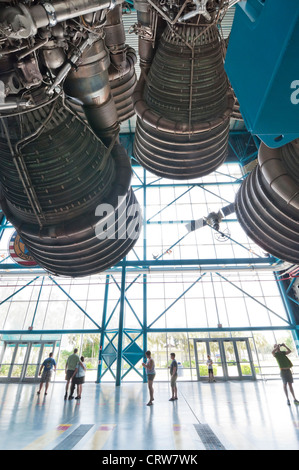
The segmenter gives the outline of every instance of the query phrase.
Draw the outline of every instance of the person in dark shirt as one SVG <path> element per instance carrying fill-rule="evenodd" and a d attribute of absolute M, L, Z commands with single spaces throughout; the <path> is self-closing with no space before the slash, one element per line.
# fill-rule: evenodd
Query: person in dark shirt
<path fill-rule="evenodd" d="M 44 382 L 45 384 L 45 395 L 47 395 L 47 392 L 49 384 L 52 378 L 53 368 L 56 372 L 56 363 L 52 356 L 53 356 L 53 352 L 49 353 L 49 358 L 45 359 L 40 368 L 39 375 L 41 375 L 41 380 L 39 389 L 37 393 L 39 395 L 42 389 Z"/>
<path fill-rule="evenodd" d="M 177 394 L 177 387 L 176 383 L 177 379 L 178 365 L 176 360 L 175 359 L 175 353 L 171 353 L 170 356 L 172 360 L 172 362 L 170 366 L 171 384 L 172 396 L 169 400 L 170 401 L 174 401 L 178 399 Z"/>
<path fill-rule="evenodd" d="M 275 358 L 280 368 L 280 374 L 283 382 L 283 386 L 285 394 L 287 398 L 287 404 L 290 405 L 290 401 L 288 397 L 288 391 L 287 384 L 289 387 L 289 389 L 294 399 L 294 404 L 298 405 L 299 401 L 296 399 L 292 384 L 293 384 L 293 377 L 291 369 L 293 365 L 289 358 L 287 357 L 292 351 L 283 343 L 281 344 L 275 344 L 273 349 L 272 354 Z M 286 350 L 281 351 L 280 347 L 284 347 Z"/>
<path fill-rule="evenodd" d="M 78 349 L 76 348 L 75 347 L 74 352 L 74 353 L 69 356 L 66 363 L 65 370 L 65 374 L 66 386 L 64 398 L 66 400 L 67 398 L 68 388 L 71 381 L 71 388 L 70 392 L 69 399 L 70 400 L 74 398 L 73 395 L 75 389 L 75 385 L 73 380 L 72 379 L 75 370 L 77 365 L 80 360 L 80 359 L 77 353 L 78 353 Z"/>

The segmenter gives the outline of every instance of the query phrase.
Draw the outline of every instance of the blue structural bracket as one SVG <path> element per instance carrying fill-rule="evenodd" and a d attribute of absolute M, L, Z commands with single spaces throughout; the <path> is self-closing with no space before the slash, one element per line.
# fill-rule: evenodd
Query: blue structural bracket
<path fill-rule="evenodd" d="M 102 354 L 104 346 L 105 338 L 105 328 L 107 312 L 108 302 L 109 288 L 109 284 L 110 276 L 106 274 L 106 278 L 105 291 L 103 308 L 102 319 L 102 324 L 100 340 L 99 348 L 98 365 L 97 374 L 97 378 L 96 382 L 99 383 L 101 379 L 103 366 L 103 361 Z"/>
<path fill-rule="evenodd" d="M 259 305 L 263 307 L 271 313 L 287 324 L 291 325 L 291 321 L 290 319 L 286 319 L 282 317 L 263 303 L 259 301 L 259 300 L 248 293 L 243 289 L 239 287 L 234 283 L 230 281 L 225 277 L 219 273 L 216 273 L 218 276 L 227 282 L 231 285 L 232 285 L 238 290 L 250 298 L 254 301 Z"/>
<path fill-rule="evenodd" d="M 64 294 L 76 305 L 78 309 L 82 311 L 87 318 L 99 328 L 99 331 L 101 331 L 101 328 L 96 321 L 92 319 L 84 309 L 68 294 L 55 280 L 52 276 L 49 276 L 49 278 Z"/>
<path fill-rule="evenodd" d="M 299 335 L 298 326 L 299 328 L 298 321 L 298 302 L 295 307 L 292 302 L 296 303 L 295 299 L 290 296 L 289 290 L 293 284 L 295 279 L 291 281 L 288 287 L 286 287 L 286 281 L 280 279 L 278 275 L 274 273 L 275 278 L 277 282 L 278 287 L 289 321 L 296 325 L 296 328 L 292 332 L 293 337 L 297 352 L 299 354 Z"/>
<path fill-rule="evenodd" d="M 272 256 L 264 257 L 232 258 L 234 259 L 226 258 L 189 259 L 165 260 L 156 259 L 136 260 L 122 260 L 115 266 L 120 267 L 126 266 L 127 267 L 150 267 L 148 268 L 160 267 L 189 266 L 205 267 L 208 266 L 223 266 L 221 265 L 230 266 L 241 266 L 243 265 L 247 267 L 257 265 L 271 266 L 275 266 L 280 264 L 280 260 Z"/>
<path fill-rule="evenodd" d="M 184 292 L 179 295 L 161 314 L 156 317 L 148 327 L 149 328 L 151 328 L 153 324 L 157 322 L 161 317 L 165 315 L 167 311 L 183 297 L 184 297 L 186 293 L 196 285 L 206 274 L 207 273 L 204 273 L 198 277 L 188 288 L 184 290 Z"/>
<path fill-rule="evenodd" d="M 142 378 L 142 374 L 135 367 L 139 361 L 143 358 L 143 351 L 134 340 L 131 340 L 131 342 L 123 351 L 123 359 L 129 364 L 130 368 L 123 374 L 122 379 L 130 370 L 134 369 Z M 127 337 L 131 339 L 128 334 L 124 331 Z"/>
<path fill-rule="evenodd" d="M 116 381 L 116 386 L 120 386 L 121 382 L 122 361 L 123 359 L 123 345 L 124 323 L 124 309 L 125 299 L 126 277 L 126 270 L 124 266 L 122 269 L 121 282 L 120 301 L 119 320 L 118 337 L 117 358 Z"/>
<path fill-rule="evenodd" d="M 247 128 L 252 134 L 257 135 L 268 147 L 277 148 L 299 137 L 299 66 L 298 55 L 299 33 L 299 0 L 289 0 L 285 2 L 278 0 L 247 0 L 238 3 L 230 36 L 225 62 L 225 69 L 240 105 L 240 109 Z"/>
<path fill-rule="evenodd" d="M 0 306 L 1 305 L 12 298 L 13 297 L 28 286 L 32 284 L 34 282 L 40 277 L 38 276 L 37 276 L 31 280 L 26 284 L 19 289 L 17 290 L 13 293 L 0 302 Z"/>

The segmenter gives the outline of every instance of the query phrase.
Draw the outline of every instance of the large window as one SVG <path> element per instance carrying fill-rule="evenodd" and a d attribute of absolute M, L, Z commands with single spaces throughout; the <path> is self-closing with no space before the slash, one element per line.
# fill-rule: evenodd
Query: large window
<path fill-rule="evenodd" d="M 292 327 L 281 298 L 278 283 L 273 274 L 277 267 L 264 252 L 249 239 L 240 227 L 233 213 L 222 219 L 219 232 L 208 225 L 189 233 L 186 227 L 190 220 L 203 218 L 233 202 L 243 176 L 238 163 L 224 165 L 213 174 L 197 180 L 184 183 L 157 178 L 138 166 L 134 166 L 132 185 L 143 211 L 143 231 L 133 250 L 127 255 L 125 282 L 123 287 L 121 267 L 115 267 L 105 273 L 81 279 L 57 278 L 41 271 L 19 269 L 16 275 L 12 269 L 0 269 L 0 332 L 4 335 L 58 334 L 60 338 L 57 352 L 58 368 L 56 380 L 64 380 L 64 365 L 67 356 L 75 346 L 86 358 L 88 372 L 86 380 L 95 381 L 101 372 L 103 381 L 114 380 L 121 360 L 122 380 L 143 380 L 142 362 L 144 348 L 151 349 L 155 357 L 158 373 L 157 379 L 168 380 L 169 353 L 175 352 L 180 363 L 180 380 L 197 380 L 194 347 L 194 338 L 248 337 L 258 377 L 277 375 L 279 371 L 271 354 L 274 342 L 287 342 L 293 351 Z M 5 228 L 0 244 L 1 267 L 11 262 L 7 249 L 13 228 Z M 297 372 L 297 357 L 295 353 L 293 360 Z M 99 373 L 99 357 L 103 360 Z M 7 349 L 5 361 L 12 350 Z M 120 302 L 122 290 L 124 303 Z"/>

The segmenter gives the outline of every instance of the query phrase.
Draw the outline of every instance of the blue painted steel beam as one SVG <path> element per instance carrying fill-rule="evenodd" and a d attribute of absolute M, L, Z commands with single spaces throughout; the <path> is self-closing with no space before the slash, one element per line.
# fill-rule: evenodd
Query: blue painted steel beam
<path fill-rule="evenodd" d="M 108 341 L 108 344 L 104 350 L 102 352 L 102 358 L 106 365 L 106 370 L 105 368 L 104 373 L 102 370 L 101 379 L 105 374 L 108 371 L 108 369 L 116 381 L 116 376 L 113 371 L 112 368 L 112 367 L 118 357 L 115 355 L 115 359 L 109 364 L 108 365 L 105 356 L 105 351 L 108 345 L 110 344 L 112 345 L 112 348 L 115 352 L 116 350 L 116 349 L 113 344 L 114 339 L 116 338 L 118 334 L 118 330 L 114 331 L 110 331 L 110 330 L 104 332 L 104 335 Z M 108 337 L 108 333 L 113 334 L 114 332 L 114 336 L 111 338 Z"/>
<path fill-rule="evenodd" d="M 196 184 L 187 182 L 185 183 L 177 183 L 173 184 L 169 183 L 153 184 L 154 183 L 146 185 L 149 186 L 151 185 L 154 188 L 165 188 L 172 187 L 170 188 L 177 187 L 192 187 Z M 242 180 L 234 180 L 236 181 L 218 182 L 202 182 L 200 183 L 202 187 L 217 186 L 239 185 L 240 185 L 241 181 Z M 140 190 L 143 186 L 144 185 L 132 184 L 132 188 L 135 190 L 136 188 L 140 188 Z"/>
<path fill-rule="evenodd" d="M 194 281 L 179 297 L 159 315 L 148 327 L 149 328 L 164 315 L 165 315 L 166 312 L 179 300 L 195 285 L 204 277 L 206 273 L 204 273 Z"/>
<path fill-rule="evenodd" d="M 182 197 L 189 192 L 194 188 L 194 185 L 190 187 L 176 198 L 174 199 L 155 214 L 148 219 L 147 222 L 148 223 L 149 223 L 151 219 L 152 219 L 161 213 L 169 207 L 176 202 Z"/>
<path fill-rule="evenodd" d="M 1 210 L 0 215 L 0 225 L 1 223 L 0 230 L 0 240 L 2 239 L 4 232 L 5 229 L 8 228 L 8 222 L 5 216 Z"/>
<path fill-rule="evenodd" d="M 295 276 L 290 283 L 286 291 L 287 295 L 288 294 L 290 290 L 293 286 L 295 282 L 296 278 Z"/>
<path fill-rule="evenodd" d="M 169 247 L 156 258 L 157 261 L 161 259 L 163 255 L 167 254 L 171 249 L 172 251 L 172 248 L 179 244 L 183 239 L 187 237 L 188 234 L 189 236 L 189 232 L 186 232 L 182 237 Z"/>
<path fill-rule="evenodd" d="M 162 220 L 154 221 L 146 221 L 147 225 L 171 225 L 182 224 L 186 224 L 190 223 L 190 219 L 186 220 L 168 220 L 160 221 Z M 222 222 L 237 222 L 237 219 L 222 219 Z"/>
<path fill-rule="evenodd" d="M 110 276 L 106 274 L 106 280 L 105 289 L 104 300 L 102 318 L 102 324 L 100 341 L 99 348 L 98 364 L 97 377 L 96 382 L 100 384 L 102 373 L 102 352 L 104 348 L 105 332 L 106 319 L 108 302 L 109 288 L 109 282 Z"/>
<path fill-rule="evenodd" d="M 99 329 L 101 332 L 101 328 L 87 313 L 69 294 L 51 277 L 53 276 L 49 276 L 49 280 L 50 278 L 54 284 L 73 302 L 78 308 L 78 309 L 82 311 L 85 316 L 89 318 L 90 321 L 96 325 Z"/>
<path fill-rule="evenodd" d="M 277 282 L 278 287 L 285 309 L 288 319 L 289 317 L 289 322 L 294 323 L 296 323 L 295 316 L 292 303 L 293 299 L 289 296 L 284 284 L 276 273 L 274 273 L 275 278 Z M 296 328 L 293 332 L 293 337 L 297 352 L 298 355 L 299 351 L 299 332 Z"/>
<path fill-rule="evenodd" d="M 201 269 L 207 271 L 212 270 L 223 271 L 223 272 L 232 270 L 245 271 L 249 269 L 259 271 L 267 270 L 273 266 L 277 267 L 280 265 L 265 263 L 255 263 L 255 260 L 253 260 L 249 263 L 239 264 L 234 265 L 230 260 L 225 263 L 221 265 L 201 265 L 200 262 L 192 263 L 192 265 L 187 266 L 180 264 L 169 266 L 165 266 L 160 264 L 156 266 L 143 266 L 144 261 L 140 261 L 140 266 L 126 267 L 127 273 L 134 274 L 138 272 L 141 274 L 147 273 L 176 272 L 185 273 L 196 272 L 200 272 Z M 121 272 L 122 266 L 117 266 L 112 269 L 107 270 L 106 273 L 113 273 L 120 274 Z M 27 275 L 28 273 L 26 270 L 25 272 Z M 48 274 L 44 272 L 43 275 Z M 30 274 L 36 274 L 35 272 Z"/>
<path fill-rule="evenodd" d="M 136 313 L 133 308 L 131 304 L 125 294 L 125 301 L 128 305 L 133 314 L 137 321 L 140 325 L 142 328 L 142 324 Z M 112 280 L 113 278 L 114 282 L 121 293 L 121 288 L 118 284 L 112 274 Z M 140 275 L 139 274 L 135 280 L 125 289 L 125 293 L 131 285 L 135 282 Z"/>
<path fill-rule="evenodd" d="M 230 203 L 232 202 L 225 199 L 221 196 L 203 186 L 202 183 L 197 183 L 196 186 L 206 191 L 214 196 L 219 198 L 222 202 L 223 201 L 228 204 L 232 204 Z"/>
<path fill-rule="evenodd" d="M 43 276 L 38 296 L 36 303 L 36 304 L 32 320 L 31 327 L 32 328 L 34 327 L 34 323 L 38 307 L 41 294 L 43 286 L 44 281 L 44 277 Z"/>
<path fill-rule="evenodd" d="M 185 274 L 205 272 L 228 272 L 237 271 L 235 272 L 261 271 L 261 272 L 265 271 L 272 272 L 272 269 L 270 265 L 271 270 L 269 271 L 269 265 L 265 265 L 261 264 L 256 266 L 252 265 L 248 266 L 248 265 L 241 266 L 241 265 L 232 266 L 230 265 L 226 267 L 224 266 L 206 266 L 202 267 L 198 266 L 190 267 L 159 267 L 155 268 L 151 267 L 139 268 L 140 273 L 144 274 L 165 273 L 174 273 Z M 136 268 L 127 268 L 127 274 L 136 274 Z M 119 269 L 118 274 L 121 272 Z"/>
<path fill-rule="evenodd" d="M 132 365 L 128 359 L 126 359 L 126 361 L 130 366 L 130 368 L 122 375 L 121 379 L 123 380 L 128 373 L 133 369 L 141 378 L 143 377 L 139 370 L 137 369 L 136 368 L 133 364 Z"/>
<path fill-rule="evenodd" d="M 299 302 L 295 299 L 294 299 L 289 296 L 288 295 L 288 299 L 294 303 L 299 306 Z"/>
<path fill-rule="evenodd" d="M 231 281 L 230 281 L 222 275 L 218 273 L 216 273 L 217 275 L 233 286 L 238 290 L 250 298 L 270 312 L 279 318 L 286 323 L 291 324 L 290 321 L 291 320 L 286 320 L 286 319 L 282 317 L 264 304 L 251 295 L 241 288 Z"/>
<path fill-rule="evenodd" d="M 28 269 L 28 267 L 26 267 L 19 265 L 15 263 L 6 263 L 1 266 L 1 271 L 4 270 L 16 270 L 25 271 L 25 270 L 33 274 L 35 274 L 39 273 L 42 275 L 46 273 L 46 271 L 41 268 L 32 268 Z"/>
<path fill-rule="evenodd" d="M 145 354 L 148 349 L 147 346 L 147 295 L 147 276 L 145 273 L 143 276 L 143 345 L 144 361 L 145 359 Z M 143 382 L 146 383 L 147 381 L 147 376 L 145 368 L 143 368 Z"/>
<path fill-rule="evenodd" d="M 144 361 L 145 359 L 145 354 L 147 350 L 147 275 L 143 273 L 143 349 Z M 147 257 L 147 245 L 146 241 L 147 227 L 146 221 L 147 217 L 147 191 L 145 186 L 143 189 L 143 197 L 144 205 L 143 209 L 144 213 L 143 217 L 143 231 L 144 235 L 143 242 L 143 258 L 146 259 Z M 146 369 L 143 367 L 143 382 L 146 383 L 147 379 Z M 144 176 L 144 181 L 146 184 L 146 176 L 147 174 L 145 168 L 143 172 Z M 128 272 L 128 267 L 127 270 Z"/>
<path fill-rule="evenodd" d="M 0 302 L 0 306 L 1 305 L 13 297 L 18 293 L 34 282 L 36 280 L 40 277 L 38 276 L 36 277 L 30 281 L 25 285 L 23 286 L 12 294 L 2 301 Z"/>
<path fill-rule="evenodd" d="M 3 330 L 0 330 L 0 334 L 19 335 L 35 335 L 39 334 L 44 335 L 68 334 L 80 334 L 82 333 L 97 334 L 99 333 L 99 329 L 68 329 L 46 330 L 13 330 L 9 329 L 5 330 L 1 329 Z"/>
<path fill-rule="evenodd" d="M 107 329 L 108 325 L 110 322 L 110 321 L 112 318 L 120 302 L 120 298 L 119 298 L 116 303 L 116 304 L 109 317 L 107 322 L 105 324 L 105 330 Z"/>
<path fill-rule="evenodd" d="M 206 266 L 229 265 L 234 266 L 241 265 L 245 265 L 264 264 L 267 266 L 276 265 L 278 261 L 275 257 L 270 256 L 263 258 L 238 258 L 230 259 L 232 258 L 198 259 L 192 259 L 170 260 L 139 260 L 141 261 L 134 260 L 130 260 L 122 261 L 115 266 L 122 267 L 124 266 L 129 267 L 144 267 L 149 266 L 151 267 L 158 266 Z"/>
<path fill-rule="evenodd" d="M 190 328 L 166 328 L 162 329 L 156 328 L 148 328 L 147 331 L 149 333 L 184 333 L 182 332 L 191 333 L 199 333 L 203 332 L 207 333 L 212 332 L 232 332 L 245 331 L 249 332 L 254 331 L 276 331 L 295 330 L 299 331 L 299 325 L 290 325 L 286 326 L 270 326 L 250 327 L 252 326 L 244 327 L 223 327 L 219 328 L 215 327 Z"/>
<path fill-rule="evenodd" d="M 120 386 L 121 382 L 121 369 L 122 365 L 123 347 L 123 340 L 124 318 L 125 296 L 126 271 L 125 265 L 122 270 L 121 286 L 120 301 L 119 321 L 118 336 L 117 360 L 116 381 L 116 386 Z"/>
<path fill-rule="evenodd" d="M 227 327 L 223 326 L 222 328 L 212 327 L 190 328 L 146 328 L 146 333 L 180 333 L 187 332 L 185 333 L 216 332 L 245 331 L 275 331 L 294 330 L 299 331 L 299 325 L 287 325 L 285 326 L 264 326 L 254 327 L 250 326 L 246 327 Z M 0 330 L 0 334 L 13 335 L 47 335 L 80 334 L 99 334 L 99 329 L 76 329 L 54 330 Z M 115 332 L 117 335 L 118 330 L 107 330 L 108 334 Z M 123 331 L 132 332 L 132 330 L 123 328 Z M 143 330 L 134 330 L 133 332 L 140 332 Z"/>
<path fill-rule="evenodd" d="M 136 338 L 132 339 L 126 330 L 124 328 L 124 335 L 128 337 L 130 341 L 130 343 L 123 351 L 125 358 L 125 360 L 129 365 L 130 366 L 128 370 L 122 375 L 121 380 L 133 369 L 142 379 L 143 377 L 143 376 L 141 372 L 136 369 L 135 365 L 132 363 L 126 354 L 126 350 L 134 343 L 139 339 L 143 332 L 141 330 Z"/>
<path fill-rule="evenodd" d="M 10 258 L 10 255 L 8 255 L 8 256 L 0 261 L 0 264 L 4 262 L 5 261 Z"/>

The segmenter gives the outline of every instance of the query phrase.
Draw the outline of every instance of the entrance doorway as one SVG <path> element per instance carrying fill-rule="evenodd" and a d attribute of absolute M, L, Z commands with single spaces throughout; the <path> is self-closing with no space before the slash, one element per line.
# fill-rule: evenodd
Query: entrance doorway
<path fill-rule="evenodd" d="M 231 380 L 235 379 L 242 380 L 257 380 L 248 338 L 221 338 L 197 339 L 194 340 L 194 349 L 195 353 L 197 377 L 199 381 L 208 379 L 208 368 L 206 364 L 207 359 L 207 355 L 210 355 L 213 362 L 213 366 L 214 376 L 216 380 Z"/>
<path fill-rule="evenodd" d="M 0 382 L 38 382 L 39 378 L 38 374 L 42 362 L 48 357 L 50 352 L 53 352 L 53 358 L 55 354 L 56 341 L 5 341 L 3 347 L 0 359 Z"/>

